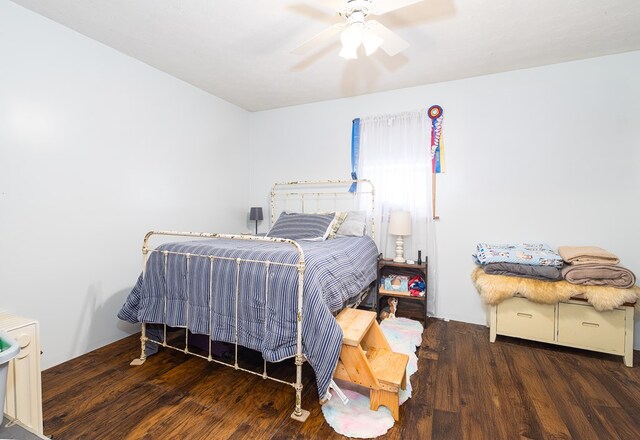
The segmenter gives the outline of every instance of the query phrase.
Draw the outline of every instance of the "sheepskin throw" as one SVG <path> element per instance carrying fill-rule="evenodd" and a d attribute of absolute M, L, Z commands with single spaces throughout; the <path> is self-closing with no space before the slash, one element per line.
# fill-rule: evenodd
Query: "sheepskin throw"
<path fill-rule="evenodd" d="M 552 304 L 562 301 L 567 301 L 572 297 L 583 296 L 597 311 L 604 311 L 611 310 L 625 303 L 634 303 L 640 296 L 640 287 L 636 285 L 628 289 L 600 286 L 576 285 L 563 281 L 548 281 L 499 275 L 488 275 L 479 267 L 472 272 L 471 278 L 482 299 L 490 305 L 495 305 L 516 295 L 524 297 L 534 302 L 546 304 Z"/>

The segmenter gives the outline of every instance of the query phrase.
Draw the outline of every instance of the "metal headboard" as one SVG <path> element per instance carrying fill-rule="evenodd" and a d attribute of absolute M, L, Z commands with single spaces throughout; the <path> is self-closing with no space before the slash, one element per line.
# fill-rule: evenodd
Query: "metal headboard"
<path fill-rule="evenodd" d="M 353 211 L 358 210 L 367 212 L 367 231 L 371 237 L 375 239 L 375 222 L 374 217 L 375 195 L 375 189 L 370 180 L 364 179 L 355 180 L 336 180 L 298 181 L 278 183 L 274 184 L 271 191 L 271 226 L 283 211 L 310 213 L 341 211 Z M 355 192 L 348 192 L 353 183 L 357 184 Z"/>

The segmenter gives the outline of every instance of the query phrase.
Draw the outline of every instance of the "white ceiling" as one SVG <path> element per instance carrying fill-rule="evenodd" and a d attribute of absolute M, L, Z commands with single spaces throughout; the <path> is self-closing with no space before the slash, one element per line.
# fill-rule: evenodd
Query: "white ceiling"
<path fill-rule="evenodd" d="M 318 0 L 12 0 L 38 13 L 250 111 L 262 110 L 413 86 L 640 49 L 640 0 L 428 0 L 376 18 L 411 44 L 408 49 L 392 58 L 378 50 L 373 56 L 347 61 L 338 57 L 339 41 L 330 42 L 305 56 L 293 55 L 291 49 L 333 23 L 343 20 Z"/>

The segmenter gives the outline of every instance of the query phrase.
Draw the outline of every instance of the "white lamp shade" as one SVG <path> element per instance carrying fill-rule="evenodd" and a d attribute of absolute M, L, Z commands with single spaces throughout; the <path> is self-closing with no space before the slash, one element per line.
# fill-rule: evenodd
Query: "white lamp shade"
<path fill-rule="evenodd" d="M 345 59 L 349 60 L 350 59 L 357 59 L 357 47 L 353 47 L 343 46 L 343 47 L 339 53 L 339 57 L 340 56 Z"/>
<path fill-rule="evenodd" d="M 357 59 L 357 49 L 362 43 L 364 27 L 362 23 L 351 23 L 341 34 L 341 40 L 343 47 L 339 54 L 342 57 L 346 59 Z"/>
<path fill-rule="evenodd" d="M 357 49 L 362 43 L 364 27 L 362 23 L 351 23 L 347 28 L 342 31 L 341 36 L 341 42 L 344 47 L 355 48 Z"/>
<path fill-rule="evenodd" d="M 370 30 L 366 29 L 363 33 L 362 44 L 364 46 L 366 55 L 368 56 L 372 54 L 380 47 L 383 42 L 383 40 L 377 36 L 373 34 Z"/>
<path fill-rule="evenodd" d="M 411 214 L 407 211 L 391 211 L 388 229 L 388 233 L 394 235 L 405 236 L 411 234 L 412 229 Z"/>

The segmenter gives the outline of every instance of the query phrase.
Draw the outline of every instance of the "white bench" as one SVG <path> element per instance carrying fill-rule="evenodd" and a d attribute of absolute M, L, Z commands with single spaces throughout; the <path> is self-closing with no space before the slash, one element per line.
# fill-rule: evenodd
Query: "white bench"
<path fill-rule="evenodd" d="M 625 366 L 633 367 L 634 303 L 625 303 L 620 307 L 610 311 L 598 312 L 583 298 L 572 298 L 568 301 L 549 305 L 536 303 L 521 297 L 513 297 L 491 307 L 490 324 L 490 342 L 495 342 L 497 335 L 503 335 L 623 356 Z"/>

